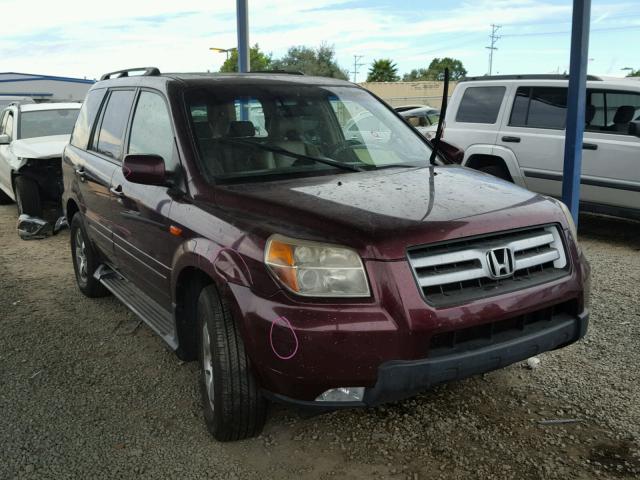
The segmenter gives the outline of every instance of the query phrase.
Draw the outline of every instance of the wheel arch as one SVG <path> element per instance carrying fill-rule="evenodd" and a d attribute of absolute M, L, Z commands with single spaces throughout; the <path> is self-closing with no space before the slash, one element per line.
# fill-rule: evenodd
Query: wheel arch
<path fill-rule="evenodd" d="M 509 149 L 495 145 L 475 145 L 468 148 L 465 153 L 465 158 L 462 165 L 470 168 L 477 169 L 484 166 L 491 165 L 499 165 L 506 169 L 513 183 L 526 188 L 525 182 L 514 153 Z"/>

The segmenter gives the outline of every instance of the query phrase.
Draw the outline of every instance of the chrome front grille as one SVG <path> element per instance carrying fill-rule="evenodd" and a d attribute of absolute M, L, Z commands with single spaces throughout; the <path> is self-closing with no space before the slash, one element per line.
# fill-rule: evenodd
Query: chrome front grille
<path fill-rule="evenodd" d="M 428 302 L 436 306 L 446 306 L 517 290 L 556 279 L 568 274 L 568 262 L 560 231 L 555 225 L 534 228 L 463 239 L 444 243 L 414 247 L 408 250 L 408 258 L 418 284 Z"/>

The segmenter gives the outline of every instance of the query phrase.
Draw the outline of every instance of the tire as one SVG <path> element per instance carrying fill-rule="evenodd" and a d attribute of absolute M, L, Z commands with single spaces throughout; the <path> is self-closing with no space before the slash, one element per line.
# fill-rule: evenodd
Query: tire
<path fill-rule="evenodd" d="M 497 164 L 490 164 L 492 165 L 487 165 L 479 167 L 478 170 L 485 173 L 489 174 L 502 179 L 514 183 L 509 173 L 504 166 Z"/>
<path fill-rule="evenodd" d="M 219 441 L 234 441 L 252 437 L 258 435 L 264 426 L 268 402 L 262 397 L 250 368 L 244 345 L 226 302 L 220 298 L 214 285 L 208 285 L 202 289 L 198 299 L 197 313 L 199 333 L 200 384 L 205 422 L 212 436 Z"/>
<path fill-rule="evenodd" d="M 70 239 L 72 258 L 76 280 L 80 291 L 86 296 L 92 298 L 102 297 L 108 295 L 108 291 L 93 275 L 99 264 L 98 257 L 89 240 L 80 214 L 76 213 L 72 219 L 70 227 Z"/>
<path fill-rule="evenodd" d="M 17 206 L 19 215 L 24 214 L 41 218 L 43 214 L 39 188 L 36 182 L 28 177 L 20 176 L 15 178 L 15 193 Z"/>
<path fill-rule="evenodd" d="M 0 190 L 0 205 L 5 205 L 13 203 L 13 201 L 1 188 Z"/>

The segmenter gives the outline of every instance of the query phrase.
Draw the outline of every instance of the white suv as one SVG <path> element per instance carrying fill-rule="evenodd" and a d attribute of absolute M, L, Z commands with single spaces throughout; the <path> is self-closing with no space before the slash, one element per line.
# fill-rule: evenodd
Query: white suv
<path fill-rule="evenodd" d="M 472 78 L 459 83 L 453 93 L 446 117 L 445 139 L 465 150 L 463 165 L 490 173 L 534 191 L 557 197 L 561 197 L 568 77 L 555 75 L 516 75 Z M 640 219 L 640 81 L 628 79 L 604 80 L 589 75 L 587 85 L 587 98 L 581 179 L 581 209 L 629 218 Z"/>

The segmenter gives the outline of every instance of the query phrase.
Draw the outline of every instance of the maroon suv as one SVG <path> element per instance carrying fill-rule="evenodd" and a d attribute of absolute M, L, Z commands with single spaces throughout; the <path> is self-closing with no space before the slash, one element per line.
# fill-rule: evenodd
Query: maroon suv
<path fill-rule="evenodd" d="M 587 332 L 589 268 L 576 241 L 575 227 L 564 205 L 488 175 L 450 164 L 438 155 L 431 165 L 431 145 L 386 105 L 364 89 L 344 81 L 284 74 L 208 75 L 164 75 L 150 67 L 135 77 L 124 71 L 106 75 L 90 89 L 63 159 L 66 215 L 71 226 L 71 246 L 78 288 L 90 298 L 111 292 L 156 331 L 182 359 L 200 359 L 204 416 L 211 433 L 219 440 L 234 440 L 257 434 L 264 423 L 267 399 L 320 410 L 369 405 L 406 398 L 432 386 L 499 368 L 580 339 Z"/>

